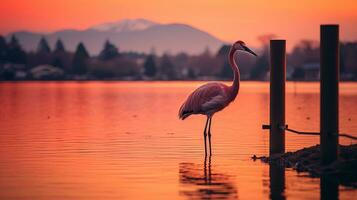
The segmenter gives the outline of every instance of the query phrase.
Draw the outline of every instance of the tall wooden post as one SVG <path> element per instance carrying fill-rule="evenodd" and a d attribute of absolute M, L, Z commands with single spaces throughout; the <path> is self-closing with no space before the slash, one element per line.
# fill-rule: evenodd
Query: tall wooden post
<path fill-rule="evenodd" d="M 339 25 L 321 25 L 320 30 L 320 62 L 321 66 L 320 69 L 320 134 L 321 160 L 322 164 L 329 164 L 338 158 L 338 149 L 339 141 L 338 143 L 339 126 L 338 102 L 339 66 Z"/>
<path fill-rule="evenodd" d="M 320 199 L 323 200 L 338 200 L 339 198 L 339 182 L 337 177 L 333 175 L 322 175 L 320 179 Z"/>
<path fill-rule="evenodd" d="M 270 43 L 270 155 L 285 152 L 285 90 L 285 81 L 286 59 L 286 40 L 271 40 Z"/>
<path fill-rule="evenodd" d="M 285 191 L 285 168 L 283 165 L 276 163 L 270 163 L 269 166 L 269 172 L 270 182 L 269 180 L 270 186 L 270 199 L 284 200 L 286 199 L 284 191 Z"/>

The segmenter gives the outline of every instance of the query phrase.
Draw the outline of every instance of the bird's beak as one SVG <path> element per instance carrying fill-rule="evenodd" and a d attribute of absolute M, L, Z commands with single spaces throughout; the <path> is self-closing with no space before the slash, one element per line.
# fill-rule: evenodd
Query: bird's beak
<path fill-rule="evenodd" d="M 247 47 L 245 46 L 243 47 L 245 51 L 255 56 L 257 56 L 257 54 L 255 53 L 250 49 Z"/>

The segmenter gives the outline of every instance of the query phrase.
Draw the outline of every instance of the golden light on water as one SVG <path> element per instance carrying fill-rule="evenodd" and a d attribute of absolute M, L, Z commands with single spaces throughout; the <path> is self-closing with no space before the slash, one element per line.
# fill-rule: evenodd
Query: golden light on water
<path fill-rule="evenodd" d="M 207 161 L 205 174 L 203 147 L 203 136 L 204 116 L 193 116 L 184 121 L 180 121 L 177 116 L 178 109 L 187 94 L 203 82 L 91 82 L 87 83 L 63 82 L 32 83 L 1 83 L 0 88 L 0 102 L 2 106 L 0 120 L 0 155 L 2 159 L 0 166 L 0 195 L 6 199 L 18 197 L 27 197 L 31 199 L 95 199 L 99 197 L 109 199 L 157 199 L 161 198 L 182 199 L 190 198 L 189 194 L 198 197 L 202 196 L 201 190 L 224 191 L 230 198 L 249 199 L 266 199 L 271 191 L 269 187 L 269 166 L 260 162 L 253 162 L 250 158 L 253 154 L 265 156 L 268 152 L 268 132 L 261 130 L 261 124 L 268 122 L 269 87 L 268 83 L 258 82 L 243 82 L 239 96 L 227 109 L 217 114 L 213 119 L 212 130 L 213 154 L 210 168 Z M 290 127 L 308 131 L 319 130 L 319 85 L 315 83 L 297 83 L 289 82 L 287 86 L 287 121 Z M 341 83 L 340 98 L 340 122 L 341 132 L 355 133 L 357 114 L 353 107 L 356 101 L 357 87 L 356 83 Z M 287 168 L 285 194 L 290 198 L 319 198 L 319 179 L 304 177 Z M 319 143 L 319 138 L 314 136 L 301 136 L 288 133 L 286 139 L 288 151 L 295 150 Z M 220 183 L 220 186 L 209 186 L 202 184 L 208 177 L 208 170 L 211 169 L 211 183 Z M 340 190 L 340 198 L 345 198 L 356 193 L 352 190 Z M 351 140 L 343 138 L 340 142 L 344 144 L 350 144 Z"/>

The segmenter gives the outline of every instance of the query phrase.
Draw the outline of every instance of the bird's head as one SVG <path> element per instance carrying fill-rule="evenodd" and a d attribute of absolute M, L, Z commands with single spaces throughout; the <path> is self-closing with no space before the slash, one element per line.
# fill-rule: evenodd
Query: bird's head
<path fill-rule="evenodd" d="M 255 56 L 257 56 L 257 54 L 255 53 L 250 49 L 246 46 L 244 42 L 239 40 L 240 41 L 235 42 L 232 47 L 234 47 L 232 48 L 236 51 L 238 50 L 240 51 L 244 51 L 249 53 Z"/>

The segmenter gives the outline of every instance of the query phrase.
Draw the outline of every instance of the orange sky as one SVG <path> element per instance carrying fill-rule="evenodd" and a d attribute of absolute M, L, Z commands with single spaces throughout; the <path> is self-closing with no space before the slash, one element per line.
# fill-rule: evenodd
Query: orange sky
<path fill-rule="evenodd" d="M 288 40 L 288 47 L 302 39 L 319 39 L 319 23 L 339 23 L 341 27 L 341 40 L 357 40 L 357 0 L 301 0 L 297 1 L 277 0 L 201 0 L 102 0 L 2 0 L 0 7 L 0 34 L 5 34 L 13 31 L 24 30 L 47 32 L 65 28 L 84 29 L 92 25 L 111 21 L 115 21 L 125 18 L 144 18 L 163 23 L 185 23 L 206 31 L 225 41 L 242 40 L 253 46 L 258 46 L 257 36 L 262 34 L 273 33 Z"/>

